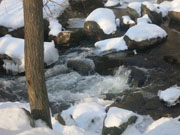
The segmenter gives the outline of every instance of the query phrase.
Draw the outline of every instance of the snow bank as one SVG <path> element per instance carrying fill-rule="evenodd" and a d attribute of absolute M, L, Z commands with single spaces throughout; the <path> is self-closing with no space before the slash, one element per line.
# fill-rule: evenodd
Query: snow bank
<path fill-rule="evenodd" d="M 167 36 L 167 33 L 160 27 L 154 24 L 141 23 L 139 24 L 134 26 L 129 29 L 125 34 L 127 36 L 132 40 L 133 40 L 137 42 L 138 42 L 151 39 L 154 38 L 159 38 L 157 37 L 164 38 Z"/>
<path fill-rule="evenodd" d="M 126 123 L 130 117 L 135 116 L 137 115 L 131 111 L 126 110 L 124 109 L 113 107 L 111 107 L 108 112 L 105 120 L 105 127 L 118 127 L 124 123 Z"/>
<path fill-rule="evenodd" d="M 180 0 L 174 0 L 170 2 L 169 1 L 165 1 L 159 4 L 160 7 L 165 9 L 169 11 L 180 12 Z"/>
<path fill-rule="evenodd" d="M 105 51 L 114 50 L 118 51 L 127 50 L 128 48 L 125 41 L 124 41 L 123 37 L 119 37 L 121 38 L 113 38 L 100 41 L 99 41 L 95 43 L 95 47 L 96 47 L 100 50 L 98 50 L 100 53 Z"/>
<path fill-rule="evenodd" d="M 120 4 L 120 1 L 118 0 L 107 0 L 107 1 L 104 5 L 105 7 L 109 7 L 116 6 Z"/>
<path fill-rule="evenodd" d="M 158 95 L 160 99 L 161 100 L 162 100 L 168 104 L 168 106 L 173 106 L 180 102 L 179 100 L 180 96 L 180 87 L 174 86 L 172 87 L 171 87 L 163 91 L 160 90 L 158 93 Z"/>
<path fill-rule="evenodd" d="M 62 112 L 62 117 L 63 117 L 65 121 L 68 126 L 75 125 L 76 125 L 81 128 L 85 130 L 92 131 L 90 132 L 99 133 L 100 135 L 103 125 L 103 121 L 106 114 L 105 111 L 105 107 L 101 105 L 94 102 L 85 102 L 87 103 L 83 103 L 73 106 L 66 110 Z"/>
<path fill-rule="evenodd" d="M 141 2 L 132 2 L 128 4 L 128 7 L 132 9 L 136 10 L 140 17 L 141 15 Z"/>
<path fill-rule="evenodd" d="M 24 20 L 23 5 L 22 0 L 3 0 L 0 4 L 0 26 L 4 26 L 10 29 L 16 29 L 24 26 Z M 47 0 L 43 0 L 44 6 L 43 10 L 44 18 L 45 19 L 49 21 L 51 25 L 50 28 L 52 28 L 52 24 L 51 20 L 54 19 L 55 19 L 62 14 L 65 8 L 69 5 L 68 0 L 55 0 L 51 1 Z M 58 26 L 55 26 L 56 29 L 58 27 L 58 31 L 60 27 L 59 26 L 61 24 L 57 23 L 55 24 Z M 52 35 L 56 35 L 57 32 L 53 33 L 54 29 L 54 27 L 53 26 L 53 30 L 51 32 Z M 59 33 L 61 31 L 60 29 Z"/>
<path fill-rule="evenodd" d="M 90 14 L 86 19 L 86 21 L 93 21 L 97 23 L 104 32 L 106 34 L 110 34 L 116 31 L 117 30 L 116 25 L 115 15 L 111 9 L 103 8 L 99 8 L 97 9 L 96 9 L 92 12 Z"/>
<path fill-rule="evenodd" d="M 180 127 L 179 129 L 180 123 L 178 120 L 171 118 L 162 118 L 154 122 L 148 127 L 146 132 L 145 135 L 178 135 L 180 132 Z"/>
<path fill-rule="evenodd" d="M 9 36 L 11 35 L 7 35 L 1 38 L 0 39 L 0 54 L 5 54 L 12 58 L 13 61 L 6 60 L 3 62 L 5 62 L 3 66 L 6 70 L 10 70 L 14 72 L 24 72 L 24 41 L 25 40 L 16 38 Z M 57 50 L 53 42 L 45 42 L 44 45 L 44 62 L 48 65 L 49 65 L 57 61 L 59 57 L 58 51 Z"/>
<path fill-rule="evenodd" d="M 148 23 L 152 23 L 152 22 L 148 15 L 146 13 L 144 16 L 137 19 L 137 24 Z"/>

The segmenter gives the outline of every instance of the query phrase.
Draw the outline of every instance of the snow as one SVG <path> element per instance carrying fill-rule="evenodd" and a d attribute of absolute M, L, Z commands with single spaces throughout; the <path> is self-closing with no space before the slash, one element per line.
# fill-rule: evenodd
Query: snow
<path fill-rule="evenodd" d="M 107 0 L 107 1 L 104 5 L 105 7 L 109 7 L 116 6 L 120 4 L 120 1 L 118 0 Z"/>
<path fill-rule="evenodd" d="M 146 13 L 144 16 L 137 19 L 137 24 L 148 23 L 152 23 L 152 22 L 148 15 Z"/>
<path fill-rule="evenodd" d="M 14 72 L 24 72 L 24 39 L 20 39 L 12 37 L 9 35 L 5 35 L 5 36 L 0 38 L 0 54 L 5 54 L 12 58 L 13 61 L 6 60 L 3 62 L 5 62 L 3 66 L 6 70 L 10 70 Z M 48 65 L 49 65 L 57 61 L 59 57 L 58 51 L 57 50 L 53 42 L 45 42 L 44 45 L 44 62 Z"/>
<path fill-rule="evenodd" d="M 105 120 L 105 127 L 118 127 L 124 123 L 126 123 L 130 117 L 135 116 L 137 115 L 131 111 L 126 110 L 124 109 L 113 107 L 111 107 L 108 112 Z"/>
<path fill-rule="evenodd" d="M 0 26 L 4 26 L 8 28 L 11 30 L 20 28 L 24 26 L 24 20 L 23 5 L 22 0 L 3 0 L 0 4 Z M 68 0 L 55 0 L 51 1 L 47 0 L 43 0 L 44 6 L 43 11 L 44 17 L 44 19 L 48 20 L 51 25 L 50 28 L 52 28 L 51 33 L 49 34 L 53 35 L 57 35 L 55 34 L 58 32 L 53 29 L 58 28 L 59 32 L 61 31 L 60 28 L 60 24 L 56 22 L 55 24 L 54 20 L 52 23 L 52 19 L 56 20 L 58 16 L 62 14 L 65 8 L 69 5 Z M 56 25 L 58 26 L 53 26 Z M 53 33 L 54 32 L 56 33 Z"/>
<path fill-rule="evenodd" d="M 180 122 L 175 119 L 171 118 L 162 118 L 154 122 L 148 127 L 146 132 L 145 135 L 178 135 L 180 132 L 179 125 L 180 127 Z"/>
<path fill-rule="evenodd" d="M 169 11 L 180 12 L 180 0 L 174 0 L 170 2 L 169 1 L 165 1 L 159 4 L 159 6 Z"/>
<path fill-rule="evenodd" d="M 106 114 L 105 111 L 105 107 L 101 105 L 96 103 L 97 102 L 85 102 L 87 103 L 83 103 L 73 106 L 66 110 L 61 113 L 61 114 L 64 119 L 66 124 L 70 126 L 72 125 L 76 125 L 81 128 L 85 130 L 88 130 L 95 133 L 101 133 L 101 132 L 103 125 L 103 121 Z"/>
<path fill-rule="evenodd" d="M 113 49 L 117 51 L 121 51 L 129 49 L 128 48 L 125 41 L 124 41 L 123 37 L 118 37 L 120 38 L 113 38 L 100 41 L 99 41 L 95 43 L 95 47 L 96 47 L 100 50 L 98 50 L 100 53 L 106 51 L 113 50 Z"/>
<path fill-rule="evenodd" d="M 135 22 L 128 16 L 122 16 L 123 22 L 125 24 L 135 24 Z"/>
<path fill-rule="evenodd" d="M 59 21 L 55 19 L 51 19 L 49 22 L 49 28 L 50 30 L 49 35 L 56 36 L 58 36 L 59 33 L 62 32 L 62 25 L 58 22 Z"/>
<path fill-rule="evenodd" d="M 128 7 L 132 9 L 136 10 L 140 17 L 141 15 L 141 2 L 132 2 L 128 4 Z"/>
<path fill-rule="evenodd" d="M 96 9 L 92 12 L 90 14 L 86 19 L 86 21 L 93 21 L 97 23 L 104 32 L 106 34 L 110 34 L 116 31 L 117 30 L 116 25 L 115 15 L 111 9 L 103 8 L 99 8 L 97 9 Z"/>
<path fill-rule="evenodd" d="M 171 87 L 167 89 L 162 91 L 161 89 L 158 93 L 158 97 L 159 95 L 160 100 L 162 100 L 168 104 L 168 106 L 173 106 L 177 104 L 178 102 L 179 104 L 180 91 L 180 87 L 175 86 Z"/>
<path fill-rule="evenodd" d="M 137 42 L 138 42 L 151 39 L 154 38 L 159 38 L 157 37 L 164 38 L 167 36 L 167 33 L 160 27 L 154 24 L 142 23 L 139 24 L 134 26 L 129 29 L 128 30 L 125 34 L 127 36 L 132 40 L 136 41 Z"/>
<path fill-rule="evenodd" d="M 160 10 L 152 3 L 148 1 L 144 1 L 142 4 L 146 6 L 149 10 L 159 13 L 160 13 Z"/>

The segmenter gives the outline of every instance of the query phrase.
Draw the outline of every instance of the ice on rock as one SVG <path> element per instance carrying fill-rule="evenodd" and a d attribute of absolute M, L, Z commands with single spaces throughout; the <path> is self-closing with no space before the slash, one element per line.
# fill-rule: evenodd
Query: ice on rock
<path fill-rule="evenodd" d="M 159 95 L 160 100 L 162 100 L 167 103 L 168 106 L 173 106 L 180 102 L 179 100 L 180 96 L 180 87 L 174 86 L 172 87 L 171 87 L 167 89 L 162 91 L 161 89 L 158 93 L 158 97 Z"/>
<path fill-rule="evenodd" d="M 86 19 L 86 21 L 93 21 L 97 23 L 104 32 L 106 34 L 111 34 L 117 30 L 116 21 L 115 15 L 111 9 L 105 8 L 100 8 L 96 9 L 92 12 L 90 14 Z"/>

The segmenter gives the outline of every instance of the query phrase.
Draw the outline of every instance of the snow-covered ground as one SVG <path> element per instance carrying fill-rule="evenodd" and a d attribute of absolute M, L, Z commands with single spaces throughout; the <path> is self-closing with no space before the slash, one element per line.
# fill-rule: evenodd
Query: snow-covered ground
<path fill-rule="evenodd" d="M 101 135 L 103 126 L 103 122 L 105 118 L 105 127 L 111 127 L 118 126 L 126 122 L 132 116 L 137 116 L 137 120 L 136 120 L 135 124 L 129 125 L 123 133 L 123 135 L 138 135 L 178 135 L 180 131 L 179 127 L 180 125 L 179 117 L 175 118 L 162 118 L 154 122 L 149 116 L 142 116 L 130 111 L 119 108 L 113 107 L 106 113 L 105 110 L 106 106 L 111 102 L 101 100 L 101 102 L 85 101 L 81 103 L 77 104 L 62 112 L 61 115 L 67 125 L 62 125 L 56 120 L 53 115 L 51 119 L 53 127 L 53 130 L 48 128 L 45 123 L 40 120 L 34 121 L 35 128 L 32 128 L 29 117 L 22 108 L 22 107 L 29 111 L 29 105 L 25 103 L 21 103 L 15 102 L 17 103 L 8 102 L 0 103 L 0 134 L 3 135 L 73 135 Z"/>

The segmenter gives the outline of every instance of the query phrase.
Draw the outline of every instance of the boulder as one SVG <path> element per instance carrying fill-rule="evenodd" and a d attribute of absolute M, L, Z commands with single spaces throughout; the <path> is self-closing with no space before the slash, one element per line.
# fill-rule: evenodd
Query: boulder
<path fill-rule="evenodd" d="M 94 73 L 95 66 L 93 61 L 90 59 L 84 58 L 86 59 L 81 59 L 77 58 L 79 59 L 71 59 L 67 61 L 67 67 L 72 69 L 76 71 L 82 75 L 88 75 Z"/>
<path fill-rule="evenodd" d="M 131 18 L 135 20 L 140 17 L 140 16 L 136 10 L 129 7 L 127 8 L 128 10 L 128 12 Z"/>
<path fill-rule="evenodd" d="M 88 37 L 89 38 L 96 41 L 106 39 L 108 35 L 106 35 L 97 23 L 93 21 L 87 21 L 87 23 L 86 21 L 84 25 L 84 29 L 86 33 L 86 34 Z"/>
<path fill-rule="evenodd" d="M 153 11 L 146 6 L 147 5 L 142 4 L 141 8 L 141 12 L 142 16 L 146 14 L 148 15 L 152 22 L 153 23 L 159 25 L 162 23 L 163 19 L 162 14 L 158 9 L 159 8 L 154 7 L 156 10 Z"/>
<path fill-rule="evenodd" d="M 4 27 L 5 26 L 0 26 L 0 37 L 1 37 L 7 34 L 8 32 L 8 28 Z"/>
<path fill-rule="evenodd" d="M 53 39 L 55 41 L 56 45 L 62 45 L 69 46 L 69 44 L 73 43 L 77 43 L 81 41 L 85 37 L 85 33 L 84 33 L 83 29 L 78 29 L 74 31 L 64 31 L 59 33 L 57 37 L 53 36 L 50 36 L 50 39 Z"/>

